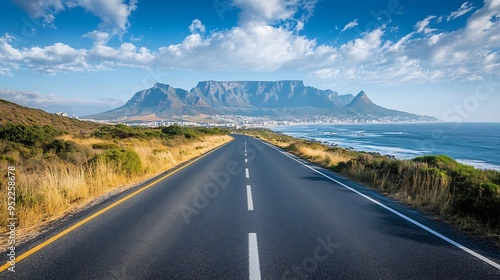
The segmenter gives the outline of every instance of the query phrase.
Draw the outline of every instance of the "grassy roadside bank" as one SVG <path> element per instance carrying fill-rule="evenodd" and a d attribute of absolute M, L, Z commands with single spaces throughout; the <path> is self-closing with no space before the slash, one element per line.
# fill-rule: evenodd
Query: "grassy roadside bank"
<path fill-rule="evenodd" d="M 371 187 L 391 197 L 451 223 L 463 230 L 491 240 L 500 246 L 500 172 L 489 170 L 481 170 L 459 163 L 445 155 L 418 157 L 412 160 L 404 160 L 392 159 L 375 153 L 357 152 L 337 147 L 333 147 L 302 139 L 298 139 L 263 129 L 240 131 L 246 134 L 257 137 L 318 165 L 332 170 Z"/>
<path fill-rule="evenodd" d="M 4 170 L 0 184 L 0 199 L 7 205 L 8 196 L 7 173 L 9 166 L 15 166 L 15 213 L 18 220 L 17 227 L 18 240 L 37 231 L 43 225 L 81 207 L 101 196 L 120 189 L 124 189 L 161 173 L 179 164 L 202 154 L 231 140 L 228 131 L 215 128 L 192 128 L 176 126 L 157 128 L 143 128 L 120 125 L 113 126 L 109 125 L 90 126 L 84 129 L 78 128 L 78 133 L 71 133 L 57 129 L 50 125 L 42 126 L 18 123 L 1 123 L 0 128 L 0 170 Z M 6 235 L 7 229 L 8 207 L 0 207 L 0 234 Z M 5 245 L 6 239 L 2 239 L 0 246 Z"/>

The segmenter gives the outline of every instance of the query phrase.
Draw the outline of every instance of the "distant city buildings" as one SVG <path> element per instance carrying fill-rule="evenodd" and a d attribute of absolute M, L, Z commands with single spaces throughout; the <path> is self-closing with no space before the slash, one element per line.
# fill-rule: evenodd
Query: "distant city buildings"
<path fill-rule="evenodd" d="M 65 117 L 69 117 L 67 113 L 65 112 L 55 112 L 57 113 L 53 113 L 56 115 Z M 79 119 L 80 118 L 76 115 L 73 115 L 69 118 L 75 119 Z"/>
<path fill-rule="evenodd" d="M 102 123 L 106 123 L 115 124 L 120 123 L 132 126 L 157 127 L 173 125 L 190 126 L 217 127 L 229 128 L 250 127 L 275 126 L 281 125 L 308 124 L 326 124 L 357 123 L 404 123 L 427 122 L 432 122 L 436 120 L 426 116 L 410 117 L 395 116 L 385 117 L 379 117 L 367 115 L 359 116 L 346 115 L 346 116 L 315 115 L 295 117 L 295 116 L 276 117 L 262 116 L 258 117 L 237 115 L 214 115 L 206 117 L 203 121 L 181 120 L 174 120 L 170 119 L 150 121 L 128 121 L 124 118 L 109 120 L 86 120 Z"/>
<path fill-rule="evenodd" d="M 59 112 L 55 113 L 55 115 L 67 117 L 67 113 L 63 112 Z"/>

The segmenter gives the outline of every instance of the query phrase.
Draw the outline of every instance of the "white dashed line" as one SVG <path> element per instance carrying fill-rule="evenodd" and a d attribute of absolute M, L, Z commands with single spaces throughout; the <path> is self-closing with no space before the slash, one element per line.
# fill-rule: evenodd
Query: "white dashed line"
<path fill-rule="evenodd" d="M 245 168 L 245 174 L 247 179 L 249 179 L 249 172 L 248 168 Z"/>
<path fill-rule="evenodd" d="M 253 203 L 251 188 L 251 186 L 249 185 L 245 186 L 247 187 L 247 199 L 248 209 L 249 211 L 253 211 L 254 210 Z"/>
<path fill-rule="evenodd" d="M 258 251 L 257 238 L 256 233 L 249 233 L 249 279 L 252 280 L 260 280 L 261 278 L 260 270 L 259 257 Z"/>

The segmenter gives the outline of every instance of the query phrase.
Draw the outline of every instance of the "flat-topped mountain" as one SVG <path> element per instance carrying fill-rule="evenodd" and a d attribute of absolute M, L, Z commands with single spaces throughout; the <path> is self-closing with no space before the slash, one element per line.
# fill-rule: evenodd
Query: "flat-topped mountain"
<path fill-rule="evenodd" d="M 356 97 L 350 94 L 340 95 L 336 92 L 328 89 L 324 90 L 304 85 L 303 81 L 291 80 L 287 81 L 206 81 L 200 82 L 191 91 L 175 88 L 167 84 L 156 83 L 153 87 L 138 92 L 123 106 L 103 113 L 87 116 L 87 118 L 100 119 L 111 119 L 136 117 L 153 115 L 159 118 L 166 118 L 177 116 L 188 115 L 192 116 L 204 114 L 209 115 L 219 115 L 274 116 L 331 115 L 343 115 L 383 117 L 392 116 L 408 117 L 417 116 L 408 113 L 386 109 L 374 104 L 364 92 L 360 92 Z"/>

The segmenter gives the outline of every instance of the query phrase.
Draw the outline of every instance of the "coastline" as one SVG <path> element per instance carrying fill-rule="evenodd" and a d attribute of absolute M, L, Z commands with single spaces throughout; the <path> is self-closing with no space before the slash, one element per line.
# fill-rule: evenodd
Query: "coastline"
<path fill-rule="evenodd" d="M 472 150 L 467 156 L 458 156 L 449 150 L 440 152 L 439 148 L 432 149 L 423 149 L 428 148 L 430 141 L 434 145 L 442 139 L 425 139 L 419 140 L 423 144 L 419 147 L 408 147 L 408 145 L 402 145 L 397 143 L 377 142 L 380 138 L 373 135 L 378 133 L 383 135 L 374 135 L 377 136 L 392 136 L 392 138 L 405 135 L 409 136 L 413 131 L 402 131 L 402 126 L 411 125 L 417 127 L 420 125 L 436 124 L 451 127 L 451 132 L 446 132 L 450 134 L 458 129 L 453 128 L 458 124 L 443 122 L 424 123 L 375 123 L 371 124 L 361 123 L 323 124 L 312 123 L 308 124 L 280 125 L 270 126 L 264 127 L 270 130 L 300 139 L 304 139 L 327 145 L 333 147 L 339 147 L 358 152 L 378 153 L 378 154 L 401 160 L 409 160 L 420 156 L 441 154 L 449 156 L 459 162 L 479 169 L 500 171 L 500 156 L 495 162 L 488 153 L 488 158 L 484 157 L 470 157 L 476 154 Z M 368 126 L 379 127 L 386 127 L 393 126 L 401 131 L 393 132 L 367 131 L 362 129 Z M 352 137 L 353 130 L 349 131 L 352 135 L 347 137 L 347 131 L 325 131 L 334 127 L 343 128 L 354 127 L 360 129 L 354 133 L 367 134 Z M 466 123 L 466 125 L 498 125 L 500 128 L 500 123 L 479 122 L 477 123 Z M 302 128 L 303 132 L 296 132 Z M 371 141 L 362 141 L 367 138 Z M 449 136 L 443 136 L 444 139 Z"/>

